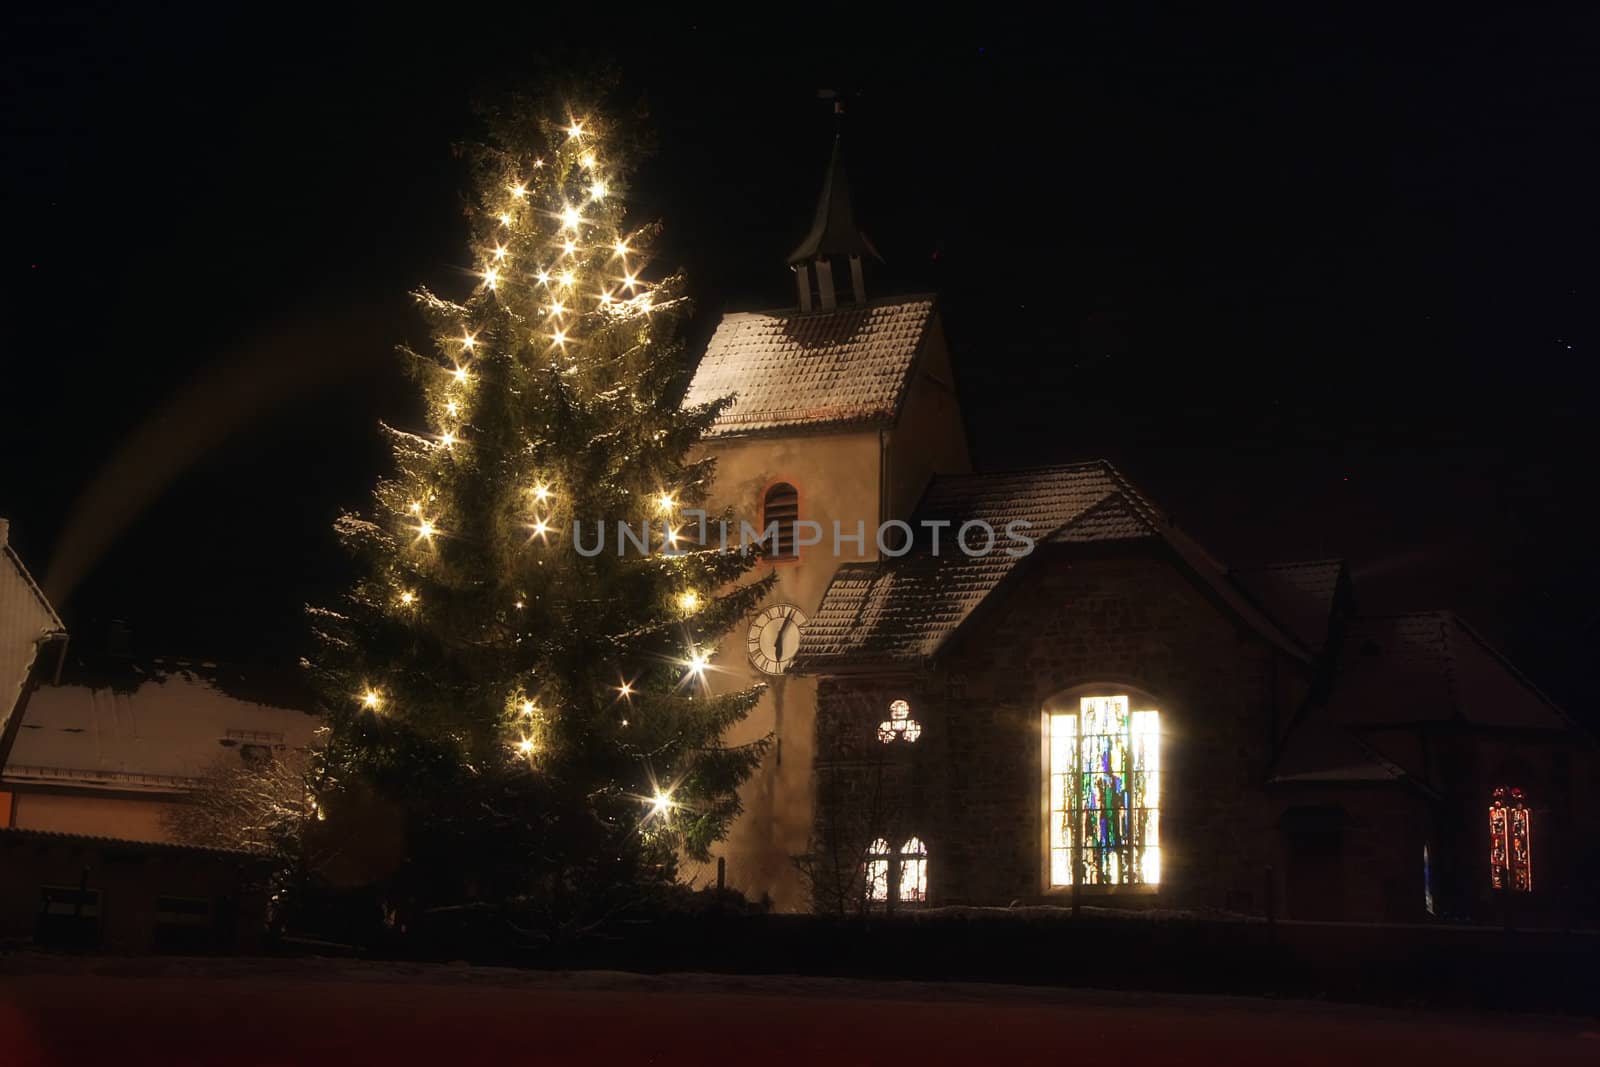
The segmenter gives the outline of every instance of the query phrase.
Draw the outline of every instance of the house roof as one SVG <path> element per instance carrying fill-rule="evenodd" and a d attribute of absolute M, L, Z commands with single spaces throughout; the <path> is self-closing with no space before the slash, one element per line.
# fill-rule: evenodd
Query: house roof
<path fill-rule="evenodd" d="M 244 861 L 262 862 L 271 859 L 266 854 L 245 850 L 165 842 L 135 841 L 98 835 L 79 834 L 46 830 L 3 827 L 0 831 L 0 845 L 36 843 L 57 843 L 70 846 L 116 849 L 119 854 L 143 853 L 149 855 L 208 857 Z"/>
<path fill-rule="evenodd" d="M 218 689 L 202 665 L 162 664 L 159 673 L 144 673 L 130 685 L 44 684 L 33 693 L 10 759 L 3 770 L 5 782 L 59 785 L 95 791 L 182 792 L 192 787 L 214 762 L 251 744 L 275 750 L 309 747 L 319 721 L 301 711 L 238 699 Z"/>
<path fill-rule="evenodd" d="M 1231 576 L 1263 610 L 1283 624 L 1308 648 L 1321 651 L 1325 644 L 1339 586 L 1346 573 L 1345 561 L 1338 559 L 1276 564 L 1266 567 L 1234 571 Z"/>
<path fill-rule="evenodd" d="M 1269 781 L 1278 784 L 1392 784 L 1406 781 L 1408 776 L 1400 766 L 1385 757 L 1358 735 L 1330 720 L 1324 707 L 1314 709 L 1290 732 L 1274 765 Z"/>
<path fill-rule="evenodd" d="M 726 314 L 710 340 L 685 397 L 685 406 L 705 404 L 733 394 L 735 400 L 712 425 L 710 436 L 745 434 L 790 427 L 818 428 L 849 424 L 888 425 L 897 417 L 916 360 L 934 320 L 934 299 L 926 295 L 889 299 L 820 312 L 781 311 Z"/>
<path fill-rule="evenodd" d="M 987 598 L 1033 557 L 1008 553 L 1007 526 L 1020 521 L 1019 532 L 1044 544 L 1157 541 L 1174 551 L 1226 603 L 1287 650 L 1303 656 L 1303 650 L 1280 628 L 1229 584 L 1221 566 L 1161 516 L 1155 507 L 1110 463 L 1100 461 L 998 473 L 945 476 L 933 480 L 910 522 L 919 535 L 911 550 L 898 559 L 841 566 L 806 628 L 794 670 L 815 672 L 916 662 L 936 654 Z M 952 541 L 963 522 L 984 521 L 997 533 L 995 549 L 981 556 L 966 556 Z M 937 554 L 923 523 L 945 521 Z"/>
<path fill-rule="evenodd" d="M 1565 714 L 1474 630 L 1451 612 L 1440 611 L 1353 619 L 1347 630 L 1329 703 L 1332 720 L 1355 728 L 1374 728 L 1409 723 L 1461 722 L 1476 726 L 1562 731 L 1572 725 Z"/>

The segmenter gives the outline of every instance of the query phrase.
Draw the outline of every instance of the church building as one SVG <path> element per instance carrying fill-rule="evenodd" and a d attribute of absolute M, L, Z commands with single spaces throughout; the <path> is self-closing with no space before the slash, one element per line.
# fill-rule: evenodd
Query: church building
<path fill-rule="evenodd" d="M 685 402 L 735 395 L 704 447 L 718 462 L 712 502 L 777 533 L 759 566 L 778 575 L 766 606 L 717 650 L 713 685 L 768 684 L 766 697 L 731 741 L 774 735 L 775 748 L 741 794 L 746 811 L 722 849 L 728 885 L 787 910 L 1080 903 L 1352 920 L 1568 920 L 1595 859 L 1596 765 L 1590 737 L 1463 621 L 1444 611 L 1378 618 L 1361 616 L 1349 569 L 1338 559 L 1234 571 L 1184 534 L 1112 464 L 1097 460 L 999 472 L 973 472 L 937 300 L 931 294 L 869 299 L 865 267 L 878 256 L 856 224 L 837 141 L 811 231 L 791 256 L 797 307 L 725 315 L 709 343 Z"/>

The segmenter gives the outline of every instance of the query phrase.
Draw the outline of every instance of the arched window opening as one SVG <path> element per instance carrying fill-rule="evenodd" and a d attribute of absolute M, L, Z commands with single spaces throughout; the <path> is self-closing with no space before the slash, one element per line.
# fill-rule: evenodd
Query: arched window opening
<path fill-rule="evenodd" d="M 1045 716 L 1049 805 L 1047 829 L 1049 854 L 1048 882 L 1051 887 L 1071 887 L 1080 873 L 1084 886 L 1157 885 L 1161 876 L 1160 810 L 1161 806 L 1160 712 L 1153 709 L 1135 710 L 1128 694 L 1085 696 L 1068 706 L 1053 706 Z"/>
<path fill-rule="evenodd" d="M 790 483 L 777 483 L 767 490 L 763 503 L 761 526 L 764 532 L 776 527 L 769 540 L 766 558 L 770 560 L 794 560 L 798 558 L 798 547 L 796 543 L 796 528 L 798 520 L 798 490 Z"/>
<path fill-rule="evenodd" d="M 1532 888 L 1531 859 L 1531 814 L 1521 788 L 1501 786 L 1494 789 L 1489 807 L 1491 883 L 1494 889 L 1529 893 Z"/>
<path fill-rule="evenodd" d="M 926 902 L 928 889 L 927 848 L 920 838 L 912 835 L 896 851 L 885 838 L 877 838 L 869 845 L 863 865 L 864 883 L 867 901 L 876 904 L 917 904 Z"/>
<path fill-rule="evenodd" d="M 885 839 L 878 838 L 869 846 L 865 866 L 865 883 L 867 899 L 872 902 L 887 902 L 890 898 L 890 876 L 891 854 L 890 846 Z"/>
<path fill-rule="evenodd" d="M 898 887 L 898 901 L 908 903 L 922 903 L 926 901 L 927 883 L 927 850 L 920 838 L 913 836 L 902 845 L 900 852 L 900 867 Z"/>
<path fill-rule="evenodd" d="M 890 703 L 890 718 L 879 723 L 877 730 L 877 738 L 881 743 L 890 744 L 899 741 L 914 743 L 919 739 L 922 729 L 920 722 L 912 718 L 909 703 L 901 698 Z"/>

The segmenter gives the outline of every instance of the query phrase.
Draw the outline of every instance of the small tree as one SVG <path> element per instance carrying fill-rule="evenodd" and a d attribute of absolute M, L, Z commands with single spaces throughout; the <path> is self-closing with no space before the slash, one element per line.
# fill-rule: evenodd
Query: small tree
<path fill-rule="evenodd" d="M 255 852 L 292 862 L 301 854 L 301 834 L 314 811 L 306 791 L 307 761 L 303 753 L 290 751 L 281 758 L 270 756 L 242 760 L 234 755 L 220 758 L 206 769 L 184 802 L 165 808 L 162 817 L 164 829 L 176 841 L 186 844 Z"/>
<path fill-rule="evenodd" d="M 361 576 L 336 608 L 312 610 L 318 647 L 310 666 L 324 698 L 329 734 L 311 775 L 312 790 L 336 833 L 345 801 L 386 804 L 404 820 L 405 859 L 373 880 L 408 908 L 511 901 L 557 925 L 592 917 L 672 878 L 676 850 L 704 859 L 741 809 L 736 790 L 760 761 L 768 741 L 731 748 L 720 739 L 756 705 L 759 688 L 712 696 L 704 680 L 714 641 L 757 604 L 771 580 L 739 582 L 753 560 L 691 544 L 684 511 L 702 505 L 712 469 L 690 453 L 727 401 L 686 409 L 680 403 L 692 368 L 676 332 L 686 306 L 677 274 L 651 280 L 650 249 L 657 225 L 628 225 L 624 204 L 630 172 L 608 120 L 595 110 L 548 111 L 520 102 L 487 116 L 488 137 L 470 150 L 473 287 L 461 302 L 420 291 L 416 299 L 433 332 L 433 353 L 401 350 L 426 406 L 428 428 L 418 433 L 387 428 L 397 471 L 378 485 L 370 511 L 341 518 L 336 531 L 357 559 Z"/>

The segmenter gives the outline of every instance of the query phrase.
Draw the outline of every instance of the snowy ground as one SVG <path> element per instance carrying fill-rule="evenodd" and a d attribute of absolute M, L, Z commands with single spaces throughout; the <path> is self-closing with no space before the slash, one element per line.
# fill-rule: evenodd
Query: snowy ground
<path fill-rule="evenodd" d="M 1522 1015 L 1459 1015 L 1289 1001 L 1116 993 L 1009 986 L 687 974 L 644 976 L 609 972 L 539 973 L 493 968 L 318 960 L 89 959 L 18 954 L 0 957 L 0 1064 L 18 1067 L 65 1064 L 243 1064 L 258 1067 L 309 1064 L 566 1064 L 602 1065 L 965 1064 L 1180 1063 L 1376 1065 L 1600 1063 L 1600 1022 Z"/>

